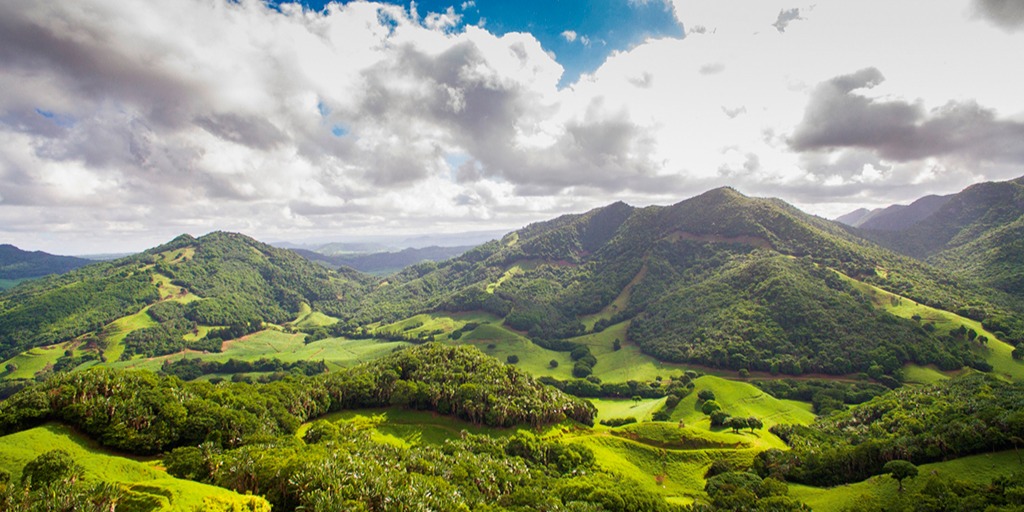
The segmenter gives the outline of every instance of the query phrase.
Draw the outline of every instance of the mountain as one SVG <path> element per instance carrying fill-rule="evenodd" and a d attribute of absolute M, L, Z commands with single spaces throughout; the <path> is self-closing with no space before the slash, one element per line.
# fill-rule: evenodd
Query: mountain
<path fill-rule="evenodd" d="M 0 279 L 19 279 L 34 278 L 52 274 L 61 274 L 84 266 L 93 262 L 89 260 L 75 257 L 54 255 L 39 251 L 24 251 L 12 245 L 4 244 L 0 246 Z"/>
<path fill-rule="evenodd" d="M 841 274 L 941 308 L 955 310 L 969 304 L 987 305 L 983 290 L 947 278 L 932 267 L 875 246 L 833 223 L 804 213 L 779 200 L 751 198 L 724 187 L 667 207 L 634 208 L 622 203 L 531 225 L 446 262 L 416 265 L 388 278 L 387 284 L 369 293 L 354 314 L 359 323 L 394 320 L 425 311 L 488 311 L 544 346 L 561 346 L 552 340 L 564 340 L 586 332 L 582 318 L 596 319 L 595 328 L 629 320 L 628 338 L 645 352 L 665 361 L 695 363 L 722 368 L 781 371 L 785 373 L 821 372 L 837 374 L 871 370 L 892 373 L 907 361 L 957 368 L 974 360 L 965 343 L 928 334 L 911 321 L 900 319 L 874 306 L 871 299 L 856 289 Z"/>
<path fill-rule="evenodd" d="M 944 196 L 931 195 L 920 198 L 909 205 L 892 205 L 888 207 L 871 210 L 859 209 L 837 218 L 836 221 L 843 224 L 864 229 L 886 231 L 896 231 L 905 229 L 930 216 L 936 212 L 949 201 L 952 196 Z"/>
<path fill-rule="evenodd" d="M 864 208 L 858 208 L 858 209 L 833 219 L 837 222 L 853 227 L 857 227 L 865 220 L 875 212 L 879 211 L 879 209 L 871 210 Z"/>
<path fill-rule="evenodd" d="M 166 244 L 126 258 L 98 263 L 58 276 L 51 276 L 25 284 L 0 297 L 0 356 L 6 357 L 31 347 L 48 345 L 92 333 L 103 339 L 102 328 L 113 320 L 137 313 L 146 306 L 160 304 L 159 325 L 156 332 L 146 332 L 139 343 L 152 342 L 151 337 L 171 338 L 181 342 L 183 331 L 199 325 L 212 326 L 250 325 L 254 322 L 280 323 L 293 319 L 305 304 L 319 311 L 340 315 L 362 292 L 368 278 L 356 272 L 337 272 L 309 261 L 290 251 L 275 248 L 239 234 L 216 232 L 199 238 L 183 235 Z"/>
<path fill-rule="evenodd" d="M 856 233 L 883 246 L 930 263 L 955 275 L 1007 293 L 1020 303 L 1024 303 L 1024 206 L 1024 177 L 1009 181 L 979 183 L 951 196 L 935 211 L 912 225 L 899 229 L 868 229 L 866 224 Z"/>
<path fill-rule="evenodd" d="M 303 249 L 291 249 L 305 258 L 334 267 L 347 266 L 366 273 L 384 273 L 393 272 L 409 266 L 426 261 L 442 261 L 463 254 L 473 246 L 446 247 L 432 246 L 423 248 L 409 248 L 393 252 L 377 252 L 366 254 L 338 254 L 330 255 Z"/>

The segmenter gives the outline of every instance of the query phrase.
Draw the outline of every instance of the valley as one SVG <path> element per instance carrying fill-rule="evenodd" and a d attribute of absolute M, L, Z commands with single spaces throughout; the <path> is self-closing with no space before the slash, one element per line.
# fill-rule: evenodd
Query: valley
<path fill-rule="evenodd" d="M 447 510 L 533 510 L 827 510 L 876 509 L 928 499 L 947 504 L 979 500 L 1010 511 L 1023 485 L 1016 448 L 1024 444 L 1023 321 L 1013 286 L 1000 286 L 968 264 L 949 266 L 956 252 L 921 261 L 861 238 L 858 231 L 805 214 L 781 201 L 746 197 L 731 189 L 717 189 L 669 207 L 634 208 L 621 203 L 532 225 L 444 261 L 418 263 L 381 278 L 344 267 L 333 269 L 242 235 L 217 232 L 197 238 L 185 235 L 143 253 L 33 280 L 0 295 L 0 337 L 3 360 L 0 442 L 0 498 L 13 500 L 27 464 L 52 449 L 65 450 L 79 464 L 66 498 L 119 503 L 117 510 L 337 510 L 405 510 L 388 503 L 389 498 Z M 907 460 L 919 467 L 902 492 L 882 468 L 889 460 Z M 1004 266 L 1020 269 L 1019 256 L 1004 252 Z M 1017 218 L 1003 212 L 995 217 L 1014 227 Z M 938 427 L 955 416 L 965 428 Z"/>

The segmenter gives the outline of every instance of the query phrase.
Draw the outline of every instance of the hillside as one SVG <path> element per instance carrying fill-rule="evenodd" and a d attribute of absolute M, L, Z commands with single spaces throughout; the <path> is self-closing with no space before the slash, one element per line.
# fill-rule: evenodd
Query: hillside
<path fill-rule="evenodd" d="M 110 323 L 155 307 L 150 314 L 143 313 L 134 326 L 150 328 L 136 335 L 140 353 L 159 351 L 159 345 L 176 344 L 181 349 L 184 335 L 200 326 L 256 326 L 262 323 L 279 323 L 294 319 L 304 303 L 316 310 L 337 314 L 362 293 L 364 277 L 357 273 L 341 274 L 311 262 L 287 250 L 277 249 L 241 235 L 216 232 L 197 239 L 185 234 L 166 244 L 127 258 L 94 264 L 59 276 L 51 276 L 28 283 L 0 297 L 0 354 L 5 358 L 27 349 L 81 338 L 101 350 L 118 327 Z M 222 332 L 222 339 L 232 333 Z"/>
<path fill-rule="evenodd" d="M 920 259 L 965 279 L 1007 293 L 1012 299 L 1002 299 L 1018 309 L 1024 302 L 1024 252 L 1021 240 L 1024 233 L 1024 177 L 1013 180 L 977 184 L 949 197 L 937 210 L 912 225 L 895 229 L 880 229 L 869 224 L 862 224 L 857 233 L 895 251 Z"/>
<path fill-rule="evenodd" d="M 584 320 L 596 330 L 630 319 L 627 339 L 663 361 L 701 364 L 719 368 L 777 371 L 792 374 L 808 372 L 843 373 L 871 371 L 894 372 L 905 362 L 930 363 L 949 369 L 976 362 L 965 343 L 928 334 L 913 323 L 878 309 L 868 298 L 836 277 L 833 270 L 941 309 L 955 310 L 973 306 L 981 313 L 991 308 L 982 289 L 946 279 L 938 270 L 870 244 L 833 223 L 805 214 L 779 200 L 750 198 L 724 187 L 667 207 L 633 208 L 620 202 L 579 215 L 569 215 L 529 226 L 446 262 L 416 265 L 388 278 L 387 284 L 369 293 L 354 315 L 359 322 L 392 321 L 426 311 L 485 311 L 505 319 L 506 325 L 525 334 L 542 346 L 560 346 L 552 341 L 575 337 L 589 330 Z"/>
<path fill-rule="evenodd" d="M 41 251 L 24 251 L 14 246 L 3 243 L 0 247 L 0 291 L 26 279 L 36 278 L 48 275 L 65 273 L 92 263 L 92 260 L 67 256 L 52 255 Z"/>

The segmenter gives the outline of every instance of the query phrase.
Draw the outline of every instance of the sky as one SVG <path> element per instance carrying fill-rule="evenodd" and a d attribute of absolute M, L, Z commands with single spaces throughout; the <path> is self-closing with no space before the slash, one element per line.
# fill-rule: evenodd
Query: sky
<path fill-rule="evenodd" d="M 779 197 L 813 214 L 833 218 L 856 208 L 905 203 L 930 193 L 953 193 L 973 183 L 1024 176 L 1024 0 L 813 0 L 577 0 L 269 3 L 255 0 L 45 1 L 0 0 L 0 243 L 64 254 L 140 251 L 185 233 L 234 230 L 269 241 L 510 229 L 621 200 L 636 206 L 674 203 L 716 187 L 730 185 L 746 195 Z"/>

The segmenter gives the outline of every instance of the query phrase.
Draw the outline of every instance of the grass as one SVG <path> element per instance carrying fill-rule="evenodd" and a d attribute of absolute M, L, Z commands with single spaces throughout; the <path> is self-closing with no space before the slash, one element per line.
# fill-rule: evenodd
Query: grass
<path fill-rule="evenodd" d="M 922 366 L 911 364 L 903 366 L 904 383 L 927 385 L 933 384 L 944 380 L 948 380 L 950 376 L 931 366 Z"/>
<path fill-rule="evenodd" d="M 443 444 L 446 440 L 459 438 L 462 431 L 493 436 L 506 436 L 514 433 L 515 429 L 501 429 L 479 426 L 450 417 L 430 412 L 409 410 L 394 408 L 379 408 L 354 411 L 343 411 L 329 414 L 321 418 L 333 422 L 344 422 L 356 425 L 362 429 L 373 429 L 372 436 L 374 440 L 404 448 L 414 445 L 426 444 L 437 445 Z M 297 437 L 303 437 L 311 424 L 306 422 L 296 432 Z"/>
<path fill-rule="evenodd" d="M 568 352 L 557 352 L 543 348 L 517 333 L 500 325 L 484 324 L 452 343 L 474 345 L 483 352 L 504 362 L 511 355 L 515 355 L 519 360 L 516 366 L 536 377 L 545 376 L 550 376 L 561 379 L 571 378 L 571 372 L 573 364 Z M 558 366 L 553 368 L 549 365 L 552 360 L 557 362 Z"/>
<path fill-rule="evenodd" d="M 682 421 L 688 426 L 711 430 L 710 418 L 701 411 L 702 404 L 697 399 L 698 392 L 705 389 L 713 391 L 715 395 L 715 401 L 730 415 L 740 417 L 756 417 L 763 422 L 764 428 L 755 432 L 743 431 L 740 435 L 750 436 L 747 440 L 754 446 L 761 449 L 773 448 L 786 449 L 785 444 L 767 430 L 777 424 L 792 424 L 805 425 L 810 423 L 816 418 L 809 404 L 797 401 L 777 399 L 754 386 L 744 382 L 732 381 L 713 376 L 702 376 L 695 380 L 694 392 L 682 399 L 672 413 L 670 420 L 676 422 Z"/>
<path fill-rule="evenodd" d="M 123 342 L 126 336 L 132 331 L 144 328 L 156 326 L 157 324 L 148 314 L 148 306 L 137 313 L 116 320 L 107 325 L 103 332 L 106 334 L 105 340 L 107 347 L 104 352 L 107 361 L 118 361 L 124 351 L 124 346 Z"/>
<path fill-rule="evenodd" d="M 224 351 L 220 353 L 204 353 L 188 352 L 153 358 L 108 363 L 110 366 L 140 368 L 158 371 L 165 360 L 174 360 L 184 358 L 200 358 L 206 361 L 226 361 L 232 358 L 239 360 L 255 360 L 261 358 L 276 358 L 284 362 L 291 362 L 303 360 L 323 360 L 333 369 L 352 366 L 381 357 L 390 353 L 397 347 L 410 346 L 404 342 L 380 342 L 376 340 L 351 340 L 343 338 L 329 338 L 306 344 L 304 334 L 291 334 L 273 330 L 266 330 L 227 343 Z"/>
<path fill-rule="evenodd" d="M 376 332 L 396 332 L 409 334 L 415 336 L 422 332 L 429 332 L 441 331 L 446 335 L 462 328 L 466 324 L 471 322 L 481 324 L 500 323 L 501 319 L 488 313 L 482 312 L 467 312 L 465 313 L 433 313 L 416 315 L 396 322 L 378 327 Z"/>
<path fill-rule="evenodd" d="M 921 324 L 932 323 L 936 326 L 936 333 L 946 333 L 961 326 L 975 330 L 979 336 L 983 335 L 990 339 L 985 347 L 972 342 L 972 349 L 992 366 L 995 373 L 1014 380 L 1024 379 L 1024 362 L 1013 360 L 1011 355 L 1013 347 L 982 327 L 981 323 L 952 313 L 927 306 L 868 284 L 857 281 L 839 273 L 855 287 L 870 297 L 876 305 L 897 316 L 908 319 L 919 316 Z"/>
<path fill-rule="evenodd" d="M 117 455 L 101 448 L 90 440 L 59 424 L 47 424 L 40 427 L 0 437 L 0 467 L 10 472 L 13 482 L 19 481 L 25 464 L 45 452 L 54 449 L 65 449 L 84 470 L 83 479 L 87 482 L 105 481 L 118 483 L 127 491 L 129 500 L 135 503 L 144 503 L 154 510 L 169 511 L 189 511 L 202 508 L 206 497 L 215 497 L 240 503 L 263 498 L 244 497 L 226 489 L 172 477 L 157 468 L 155 463 Z"/>
<path fill-rule="evenodd" d="M 300 311 L 296 319 L 290 324 L 300 329 L 307 328 L 326 327 L 336 323 L 340 320 L 327 315 L 321 312 L 313 311 L 307 303 L 302 303 L 300 307 Z"/>
<path fill-rule="evenodd" d="M 666 400 L 665 398 L 640 400 L 636 402 L 630 399 L 597 398 L 593 399 L 587 399 L 597 407 L 597 414 L 596 421 L 606 420 L 614 418 L 623 418 L 632 417 L 637 419 L 637 421 L 646 421 L 650 419 L 652 414 L 660 409 Z"/>
<path fill-rule="evenodd" d="M 7 364 L 14 363 L 18 368 L 15 372 L 2 374 L 4 379 L 31 379 L 39 372 L 43 370 L 48 366 L 54 364 L 65 353 L 67 343 L 34 348 L 17 355 L 4 362 L 0 368 L 5 368 Z"/>
<path fill-rule="evenodd" d="M 919 465 L 919 476 L 904 481 L 905 492 L 919 491 L 926 485 L 930 476 L 945 477 L 980 484 L 988 484 L 992 479 L 1001 475 L 1007 475 L 1021 469 L 1017 454 L 1013 450 L 1001 452 L 970 456 L 943 462 Z M 857 505 L 869 499 L 881 499 L 892 503 L 898 496 L 898 484 L 888 476 L 876 476 L 861 482 L 829 488 L 819 488 L 794 484 L 790 484 L 790 495 L 808 504 L 813 510 L 825 512 L 857 509 Z"/>
<path fill-rule="evenodd" d="M 607 327 L 604 331 L 573 338 L 569 341 L 589 346 L 592 354 L 596 357 L 598 362 L 593 369 L 593 374 L 606 382 L 625 382 L 631 380 L 646 381 L 654 380 L 657 376 L 667 377 L 671 374 L 681 373 L 689 367 L 684 365 L 662 362 L 642 352 L 640 347 L 627 341 L 628 321 Z M 617 351 L 613 348 L 615 338 L 621 341 L 621 349 Z"/>

